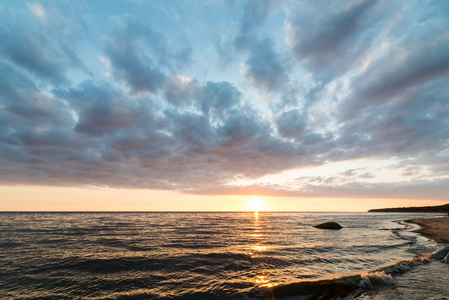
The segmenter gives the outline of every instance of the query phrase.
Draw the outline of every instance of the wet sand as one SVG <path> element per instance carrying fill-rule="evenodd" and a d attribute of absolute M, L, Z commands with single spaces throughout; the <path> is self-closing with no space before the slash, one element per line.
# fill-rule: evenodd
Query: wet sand
<path fill-rule="evenodd" d="M 449 244 L 449 215 L 444 217 L 434 218 L 417 219 L 407 220 L 410 222 L 420 225 L 422 228 L 415 231 L 425 236 L 438 242 L 438 243 Z"/>

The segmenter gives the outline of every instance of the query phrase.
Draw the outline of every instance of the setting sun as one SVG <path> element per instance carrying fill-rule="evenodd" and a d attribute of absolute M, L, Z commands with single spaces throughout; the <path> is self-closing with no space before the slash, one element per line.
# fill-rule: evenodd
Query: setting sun
<path fill-rule="evenodd" d="M 250 211 L 258 212 L 259 211 L 265 211 L 266 209 L 266 205 L 264 201 L 261 198 L 257 197 L 253 197 L 251 198 L 250 198 L 247 204 L 247 210 Z"/>

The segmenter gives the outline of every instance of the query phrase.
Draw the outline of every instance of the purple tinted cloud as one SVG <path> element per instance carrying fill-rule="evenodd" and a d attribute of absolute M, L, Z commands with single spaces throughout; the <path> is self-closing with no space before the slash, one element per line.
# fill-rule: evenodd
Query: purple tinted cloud
<path fill-rule="evenodd" d="M 447 189 L 449 124 L 448 88 L 449 72 L 448 48 L 449 6 L 441 2 L 390 3 L 383 1 L 341 1 L 337 3 L 314 1 L 289 2 L 249 1 L 230 6 L 230 17 L 219 24 L 229 24 L 223 32 L 197 38 L 194 30 L 198 23 L 213 25 L 207 12 L 214 9 L 208 5 L 191 7 L 202 20 L 192 20 L 187 14 L 169 18 L 163 12 L 149 20 L 142 15 L 158 9 L 150 3 L 139 5 L 129 4 L 117 13 L 101 15 L 94 4 L 86 5 L 62 1 L 55 5 L 45 2 L 0 5 L 0 118 L 0 183 L 75 186 L 89 185 L 179 190 L 200 193 L 251 193 L 257 191 L 275 195 L 318 196 L 426 197 L 438 200 Z M 294 182 L 303 187 L 269 183 L 233 188 L 230 184 L 239 179 L 253 179 L 283 171 L 363 158 L 390 159 L 398 163 L 393 167 L 409 181 L 383 181 L 371 170 L 351 168 L 340 173 L 307 177 Z M 211 73 L 204 72 L 206 62 L 210 64 Z M 227 68 L 220 68 L 224 60 Z M 214 44 L 217 39 L 224 43 Z"/>

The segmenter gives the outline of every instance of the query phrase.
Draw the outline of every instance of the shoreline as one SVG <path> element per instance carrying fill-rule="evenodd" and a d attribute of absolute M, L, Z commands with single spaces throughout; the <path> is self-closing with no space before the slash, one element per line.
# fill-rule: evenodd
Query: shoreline
<path fill-rule="evenodd" d="M 444 217 L 430 218 L 426 218 L 406 220 L 408 222 L 416 224 L 421 226 L 421 228 L 414 231 L 430 239 L 432 239 L 439 243 L 444 244 L 449 244 L 449 216 L 442 216 Z"/>

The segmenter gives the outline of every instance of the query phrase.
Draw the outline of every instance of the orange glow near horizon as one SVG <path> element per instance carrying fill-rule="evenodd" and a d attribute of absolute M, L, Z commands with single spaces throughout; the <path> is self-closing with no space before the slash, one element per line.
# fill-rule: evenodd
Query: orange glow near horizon
<path fill-rule="evenodd" d="M 132 189 L 124 189 L 89 187 L 61 187 L 20 185 L 15 186 L 0 186 L 0 211 L 249 211 L 253 212 L 272 211 L 303 211 L 362 212 L 375 208 L 391 207 L 441 205 L 448 201 L 378 198 L 321 198 L 271 197 L 263 195 L 253 196 L 241 195 L 199 195 L 185 194 L 175 191 Z"/>

